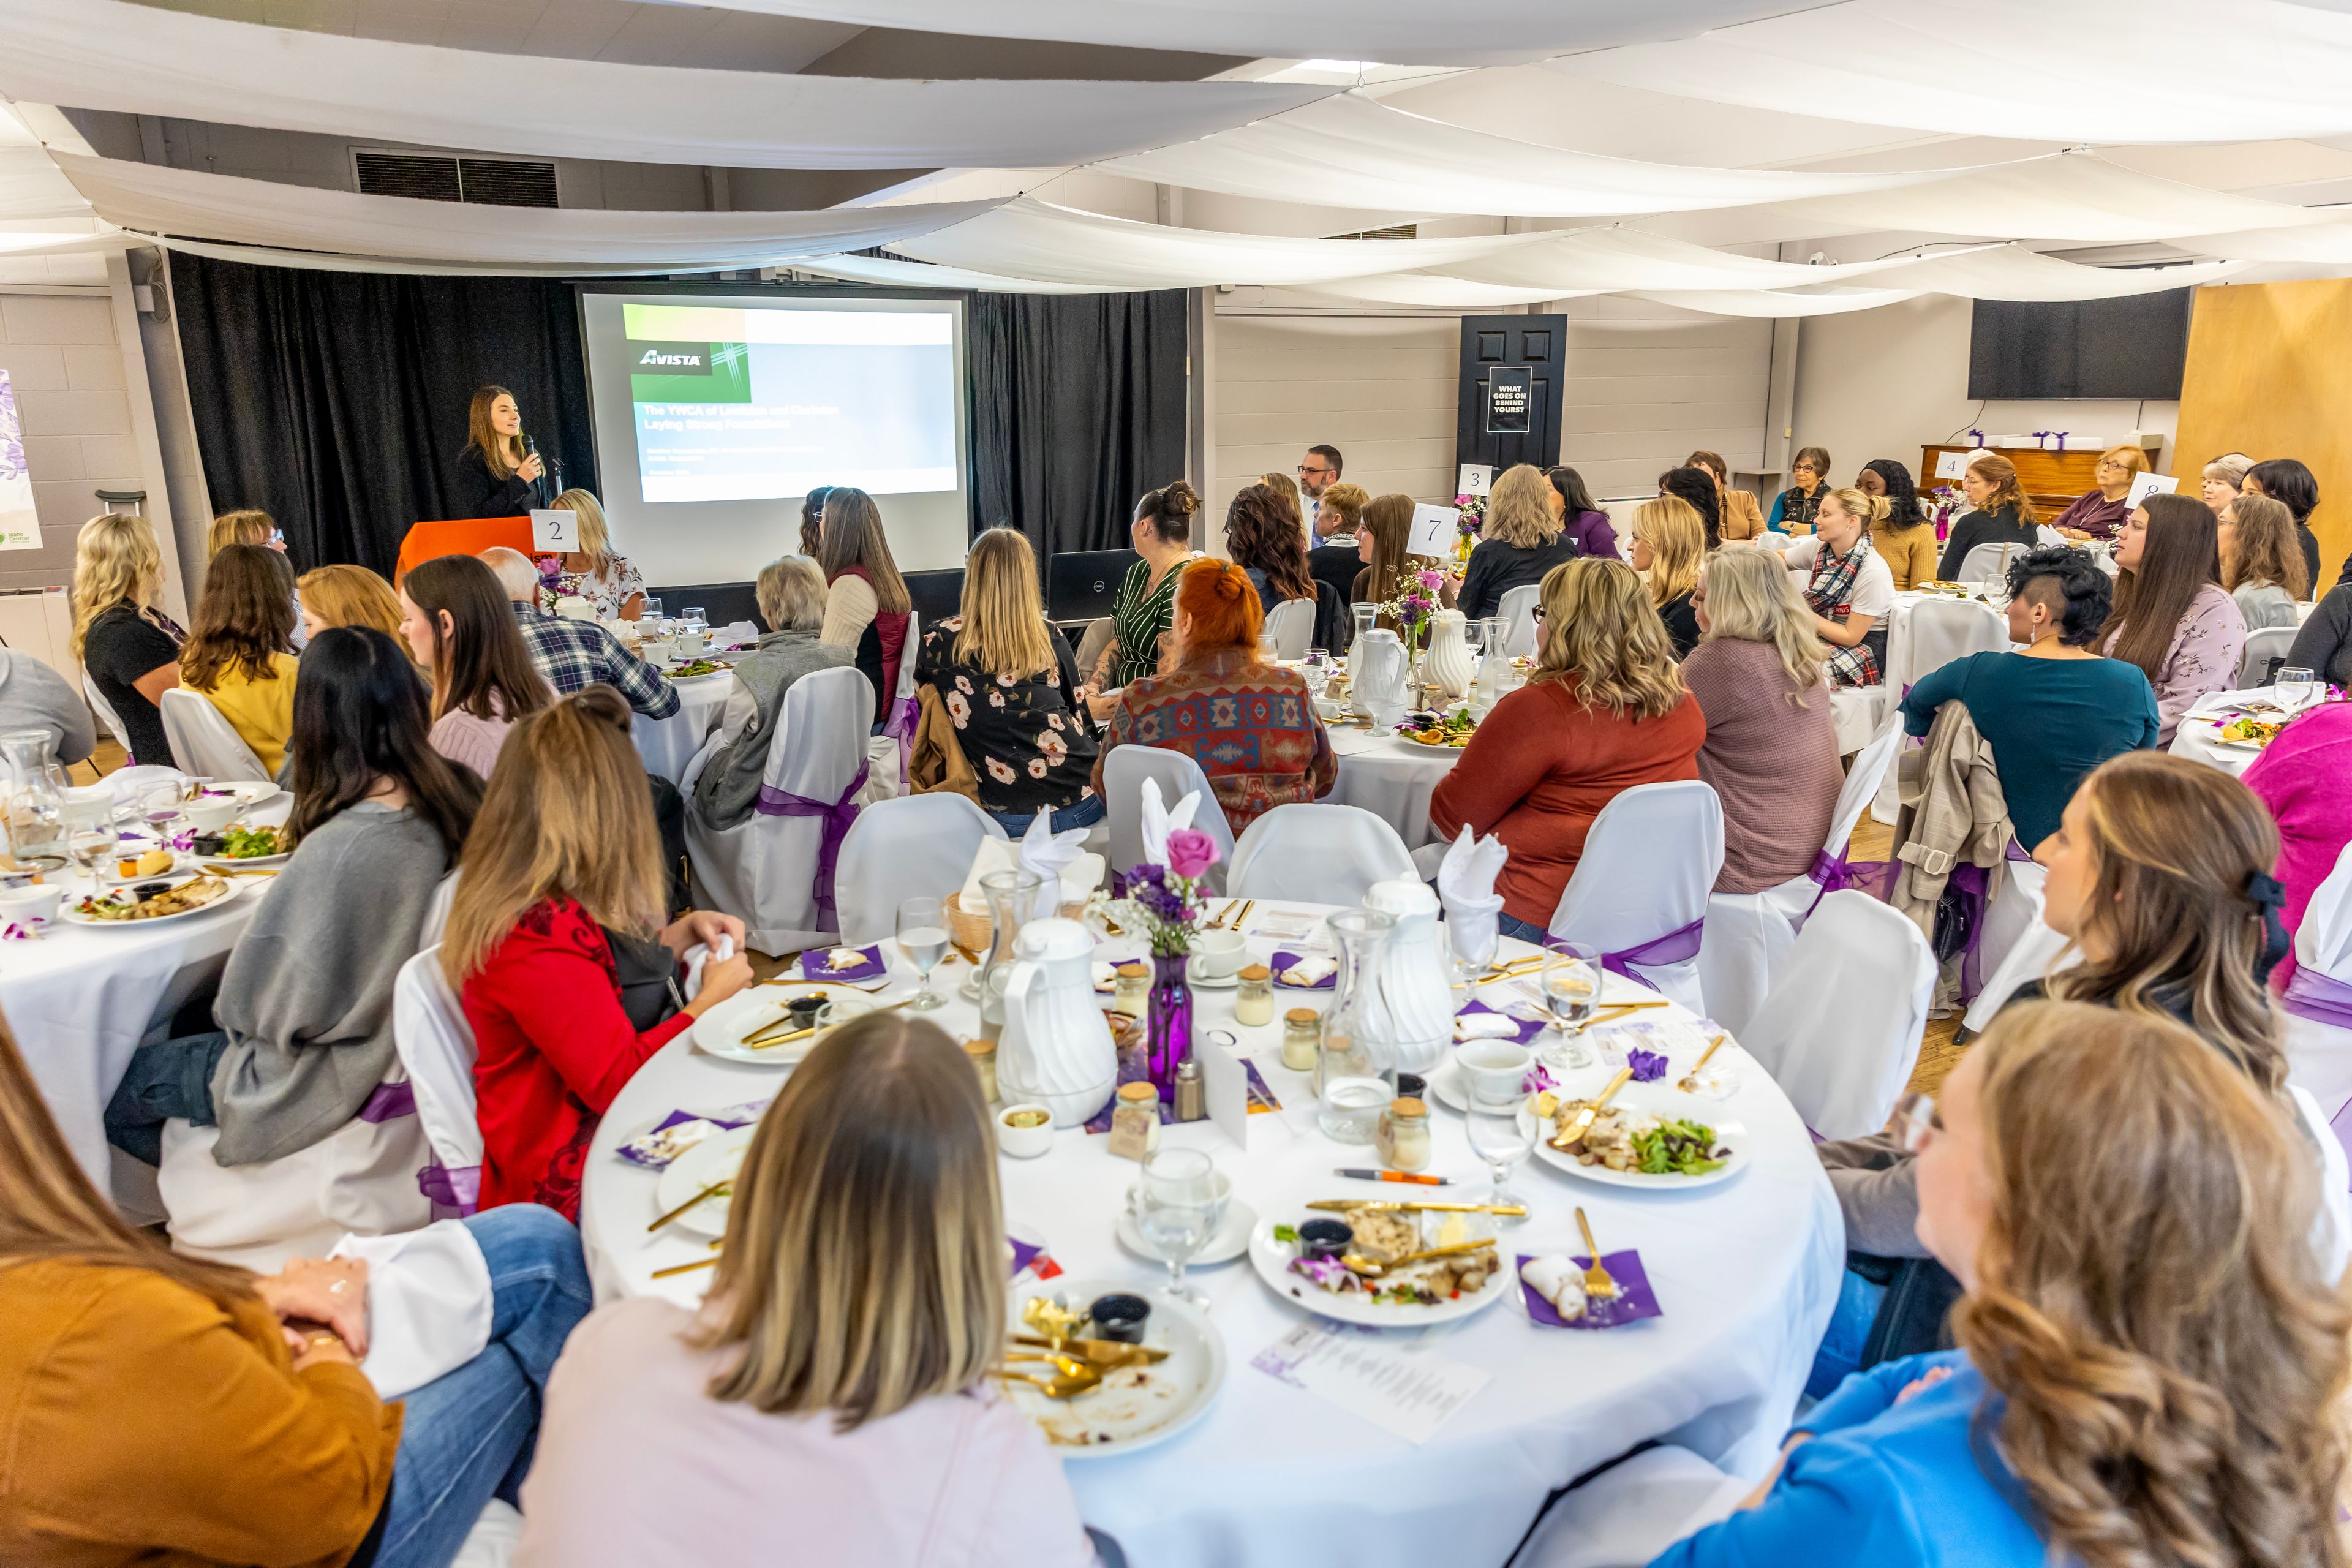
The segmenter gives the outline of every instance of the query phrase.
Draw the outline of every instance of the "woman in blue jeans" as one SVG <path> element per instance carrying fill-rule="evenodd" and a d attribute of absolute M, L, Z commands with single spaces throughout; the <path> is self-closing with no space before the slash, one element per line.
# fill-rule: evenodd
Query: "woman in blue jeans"
<path fill-rule="evenodd" d="M 551 1210 L 513 1205 L 464 1221 L 487 1263 L 493 1293 L 489 1342 L 472 1360 L 387 1406 L 360 1369 L 369 1333 L 367 1266 L 358 1259 L 299 1259 L 270 1277 L 181 1256 L 123 1224 L 72 1157 L 5 1026 L 0 1024 L 0 1416 L 9 1428 L 7 1477 L 0 1491 L 0 1563 L 332 1563 L 358 1568 L 446 1568 L 493 1495 L 512 1500 L 531 1460 L 545 1384 L 566 1339 L 593 1304 L 577 1232 Z"/>

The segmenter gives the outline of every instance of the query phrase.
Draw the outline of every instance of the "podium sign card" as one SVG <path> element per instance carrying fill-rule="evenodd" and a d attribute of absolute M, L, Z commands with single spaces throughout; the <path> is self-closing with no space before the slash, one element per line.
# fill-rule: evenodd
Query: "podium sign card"
<path fill-rule="evenodd" d="M 534 509 L 530 512 L 532 530 L 534 553 L 544 554 L 576 552 L 579 549 L 578 514 L 567 508 Z"/>
<path fill-rule="evenodd" d="M 1487 464 L 1465 463 L 1458 466 L 1456 495 L 1485 496 L 1490 494 L 1494 466 Z"/>
<path fill-rule="evenodd" d="M 2151 495 L 2161 493 L 2175 493 L 2178 487 L 2178 477 L 2162 475 L 2150 472 L 2135 475 L 2126 500 L 2128 508 L 2137 508 Z"/>
<path fill-rule="evenodd" d="M 1497 366 L 1488 372 L 1485 428 L 1487 435 L 1524 435 L 1531 433 L 1532 385 L 1532 366 Z"/>
<path fill-rule="evenodd" d="M 1412 515 L 1407 549 L 1408 553 L 1448 560 L 1453 555 L 1458 532 L 1458 511 L 1453 506 L 1416 503 Z"/>

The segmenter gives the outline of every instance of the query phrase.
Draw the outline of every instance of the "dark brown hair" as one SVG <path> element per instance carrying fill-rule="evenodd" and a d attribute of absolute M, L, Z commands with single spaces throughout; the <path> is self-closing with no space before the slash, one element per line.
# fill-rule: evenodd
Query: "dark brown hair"
<path fill-rule="evenodd" d="M 1226 524 L 1226 547 L 1231 559 L 1240 566 L 1264 571 L 1272 597 L 1280 602 L 1315 598 L 1314 584 L 1307 572 L 1301 525 L 1287 500 L 1264 485 L 1251 485 L 1238 491 L 1230 506 Z"/>
<path fill-rule="evenodd" d="M 265 545 L 239 544 L 225 546 L 209 564 L 190 634 L 181 654 L 183 679 L 193 689 L 209 693 L 227 673 L 240 672 L 251 682 L 278 679 L 273 656 L 289 651 L 289 640 L 295 623 L 293 571 L 283 555 Z"/>
<path fill-rule="evenodd" d="M 831 487 L 825 498 L 817 561 L 829 586 L 852 567 L 859 568 L 875 595 L 879 614 L 906 614 L 911 610 L 911 598 L 890 552 L 878 507 L 868 493 L 855 487 Z"/>
<path fill-rule="evenodd" d="M 812 489 L 804 498 L 800 517 L 800 553 L 814 560 L 819 555 L 822 539 L 822 526 L 824 504 L 832 487 L 819 486 Z"/>
<path fill-rule="evenodd" d="M 2221 583 L 2217 517 L 2200 499 L 2158 492 L 2141 502 L 2148 519 L 2138 566 L 2119 571 L 2112 600 L 2110 656 L 2137 666 L 2154 682 L 2158 679 L 2176 632 L 2200 587 Z"/>
<path fill-rule="evenodd" d="M 1137 503 L 1133 520 L 1138 522 L 1149 521 L 1157 539 L 1167 545 L 1189 543 L 1192 537 L 1192 518 L 1200 510 L 1201 499 L 1188 481 L 1180 479 L 1162 488 L 1146 493 Z"/>
<path fill-rule="evenodd" d="M 518 720 L 548 707 L 554 695 L 538 671 L 520 631 L 509 598 L 494 572 L 475 555 L 452 554 L 418 563 L 403 579 L 401 592 L 422 611 L 435 638 L 431 668 L 434 687 L 433 717 L 460 710 L 478 719 Z M 446 613 L 451 626 L 445 634 L 439 617 Z"/>

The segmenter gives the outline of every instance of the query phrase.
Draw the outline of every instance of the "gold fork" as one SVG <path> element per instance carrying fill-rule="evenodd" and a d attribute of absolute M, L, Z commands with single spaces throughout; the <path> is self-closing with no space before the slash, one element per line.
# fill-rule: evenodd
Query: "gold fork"
<path fill-rule="evenodd" d="M 1617 1284 L 1602 1265 L 1601 1254 L 1583 1208 L 1580 1205 L 1576 1209 L 1576 1217 L 1585 1241 L 1591 1264 L 1584 1272 L 1584 1287 L 1588 1297 L 1603 1301 L 1613 1300 L 1620 1292 Z"/>

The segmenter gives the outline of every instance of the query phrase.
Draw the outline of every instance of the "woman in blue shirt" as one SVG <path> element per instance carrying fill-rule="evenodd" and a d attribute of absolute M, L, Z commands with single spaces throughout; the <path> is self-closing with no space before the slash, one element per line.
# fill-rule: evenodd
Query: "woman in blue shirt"
<path fill-rule="evenodd" d="M 2083 777 L 2112 755 L 2157 745 L 2162 722 L 2149 682 L 2138 667 L 2090 651 L 2109 615 L 2111 582 L 2084 552 L 2064 548 L 2034 550 L 2009 567 L 2008 635 L 2023 651 L 1977 653 L 1942 666 L 1915 683 L 1900 703 L 1906 731 L 1925 737 L 1941 703 L 1958 700 L 1992 751 L 2016 839 L 2028 852 L 2056 830 L 2064 808 Z"/>
<path fill-rule="evenodd" d="M 2205 1562 L 2278 1567 L 2341 1563 L 2345 1549 L 2334 1537 L 2347 1448 L 2333 1417 L 2352 1363 L 2352 1312 L 2324 1282 L 2309 1238 L 2320 1202 L 2306 1134 L 2267 1096 L 2189 1030 L 2168 1021 L 2078 1004 L 2037 1003 L 2005 1010 L 1948 1081 L 1919 1161 L 1920 1237 L 1966 1289 L 1951 1320 L 1959 1351 L 1885 1363 L 1851 1378 L 1799 1425 L 1774 1475 L 1735 1513 L 1664 1551 L 1653 1568 L 2042 1567 L 2054 1561 L 2099 1568 Z"/>

